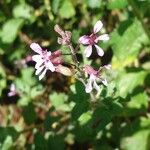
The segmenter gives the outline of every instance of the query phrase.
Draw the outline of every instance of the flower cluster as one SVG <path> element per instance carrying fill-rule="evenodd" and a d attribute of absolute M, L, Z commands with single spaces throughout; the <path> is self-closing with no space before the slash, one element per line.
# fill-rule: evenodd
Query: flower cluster
<path fill-rule="evenodd" d="M 107 86 L 107 80 L 104 78 L 102 78 L 101 72 L 103 68 L 110 69 L 110 65 L 105 66 L 101 67 L 97 70 L 93 69 L 92 67 L 88 65 L 84 65 L 84 67 L 81 67 L 78 63 L 78 61 L 76 55 L 77 52 L 73 47 L 71 43 L 71 39 L 72 33 L 69 31 L 63 31 L 59 25 L 55 25 L 54 30 L 61 36 L 59 37 L 58 38 L 58 43 L 62 45 L 67 46 L 70 50 L 75 68 L 79 68 L 75 71 L 71 70 L 67 67 L 63 66 L 64 61 L 63 59 L 63 55 L 61 50 L 57 50 L 54 52 L 43 50 L 37 43 L 33 43 L 29 46 L 33 51 L 37 53 L 36 55 L 32 56 L 32 60 L 36 62 L 35 67 L 36 71 L 35 74 L 39 76 L 39 80 L 41 80 L 49 69 L 52 72 L 58 72 L 68 76 L 75 74 L 77 79 L 79 79 L 78 78 L 77 74 L 79 75 L 80 73 L 80 78 L 82 75 L 83 82 L 85 86 L 85 89 L 86 93 L 90 93 L 93 89 L 95 89 L 100 92 L 100 86 L 97 84 L 100 82 Z M 104 52 L 102 48 L 101 48 L 97 45 L 99 41 L 105 41 L 109 40 L 109 38 L 108 34 L 98 35 L 98 32 L 102 29 L 103 25 L 101 21 L 99 19 L 94 26 L 93 31 L 90 35 L 84 35 L 79 38 L 78 43 L 87 46 L 84 52 L 85 56 L 86 57 L 90 57 L 92 53 L 93 46 L 95 47 L 99 56 L 103 56 Z M 86 75 L 83 75 L 83 71 L 84 73 Z M 78 72 L 76 75 L 75 72 Z"/>

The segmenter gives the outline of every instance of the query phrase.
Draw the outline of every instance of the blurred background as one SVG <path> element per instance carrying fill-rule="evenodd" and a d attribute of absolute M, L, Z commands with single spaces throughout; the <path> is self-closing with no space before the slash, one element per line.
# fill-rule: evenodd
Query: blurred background
<path fill-rule="evenodd" d="M 150 1 L 148 0 L 54 0 L 0 0 L 0 149 L 3 150 L 63 150 L 144 150 L 150 150 L 150 51 Z M 90 59 L 85 59 L 83 53 L 85 46 L 80 46 L 77 56 L 81 64 L 85 63 L 94 65 L 97 68 L 102 65 L 111 64 L 113 68 L 106 75 L 109 81 L 108 87 L 103 87 L 97 103 L 91 103 L 89 95 L 85 93 L 84 86 L 73 77 L 67 77 L 57 73 L 48 72 L 45 78 L 40 82 L 35 74 L 34 63 L 31 58 L 34 52 L 30 48 L 31 42 L 36 42 L 46 49 L 53 51 L 60 49 L 66 54 L 68 50 L 57 43 L 57 33 L 54 32 L 54 25 L 58 24 L 64 29 L 72 32 L 72 40 L 74 47 L 78 42 L 79 37 L 85 34 L 90 34 L 97 20 L 101 20 L 104 26 L 100 33 L 109 33 L 110 39 L 107 43 L 98 43 L 105 51 L 105 55 L 100 59 L 94 51 Z M 70 56 L 64 56 L 66 62 L 72 63 Z"/>

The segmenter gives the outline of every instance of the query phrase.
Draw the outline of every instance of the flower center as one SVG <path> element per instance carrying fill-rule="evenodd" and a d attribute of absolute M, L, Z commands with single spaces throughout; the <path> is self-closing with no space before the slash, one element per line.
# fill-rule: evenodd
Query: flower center
<path fill-rule="evenodd" d="M 96 34 L 91 34 L 89 38 L 89 41 L 90 45 L 94 45 L 95 43 L 95 39 L 97 38 Z"/>

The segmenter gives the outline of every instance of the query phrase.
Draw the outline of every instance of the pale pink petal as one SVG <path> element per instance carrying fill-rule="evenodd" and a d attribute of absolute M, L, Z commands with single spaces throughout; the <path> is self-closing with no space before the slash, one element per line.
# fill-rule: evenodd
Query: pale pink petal
<path fill-rule="evenodd" d="M 44 65 L 40 67 L 36 70 L 35 74 L 37 75 L 44 69 Z"/>
<path fill-rule="evenodd" d="M 89 41 L 89 36 L 85 35 L 79 38 L 79 43 L 84 44 L 82 45 L 86 45 L 90 44 Z"/>
<path fill-rule="evenodd" d="M 51 56 L 52 53 L 50 52 L 51 51 L 47 52 L 47 55 L 48 57 Z"/>
<path fill-rule="evenodd" d="M 99 19 L 99 22 L 98 20 L 94 26 L 93 32 L 96 33 L 100 31 L 103 26 L 103 24 Z"/>
<path fill-rule="evenodd" d="M 89 74 L 89 75 L 94 74 L 94 75 L 98 73 L 98 71 L 93 69 L 90 65 L 85 65 L 84 67 L 84 71 Z"/>
<path fill-rule="evenodd" d="M 40 80 L 45 76 L 47 69 L 45 69 L 39 77 L 39 81 Z"/>
<path fill-rule="evenodd" d="M 102 40 L 103 41 L 108 41 L 109 39 L 109 35 L 107 34 L 102 34 L 104 35 L 100 35 L 100 36 L 96 38 L 96 41 Z"/>
<path fill-rule="evenodd" d="M 53 64 L 49 61 L 46 65 L 47 69 L 51 70 L 53 73 L 55 70 L 55 68 Z"/>
<path fill-rule="evenodd" d="M 37 69 L 41 66 L 44 61 L 43 59 L 40 59 L 36 62 L 35 69 Z"/>
<path fill-rule="evenodd" d="M 111 65 L 110 64 L 102 66 L 108 70 L 109 70 L 111 69 Z"/>
<path fill-rule="evenodd" d="M 98 46 L 99 45 L 94 45 L 96 48 L 97 52 L 99 56 L 103 56 L 104 54 L 104 53 L 103 49 Z"/>
<path fill-rule="evenodd" d="M 86 85 L 86 88 L 85 89 L 86 93 L 90 93 L 92 90 L 92 81 L 90 79 Z"/>
<path fill-rule="evenodd" d="M 36 61 L 41 60 L 41 55 L 33 55 L 32 58 L 33 61 L 38 62 Z"/>
<path fill-rule="evenodd" d="M 39 44 L 35 43 L 32 43 L 30 46 L 30 48 L 39 54 L 42 54 L 42 49 Z"/>
<path fill-rule="evenodd" d="M 108 84 L 106 79 L 103 79 L 101 80 L 104 85 L 107 86 Z"/>
<path fill-rule="evenodd" d="M 15 91 L 16 89 L 15 83 L 14 85 L 13 82 L 10 86 L 10 91 Z"/>
<path fill-rule="evenodd" d="M 86 57 L 90 57 L 90 56 L 92 53 L 92 46 L 90 45 L 88 46 L 87 47 L 84 52 L 84 53 Z"/>
<path fill-rule="evenodd" d="M 95 80 L 93 85 L 94 87 L 97 91 L 98 93 L 100 90 L 100 88 L 97 84 Z"/>

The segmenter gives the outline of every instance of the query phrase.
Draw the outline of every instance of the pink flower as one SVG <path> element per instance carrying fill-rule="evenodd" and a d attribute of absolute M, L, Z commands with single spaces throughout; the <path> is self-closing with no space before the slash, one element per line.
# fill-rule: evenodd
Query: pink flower
<path fill-rule="evenodd" d="M 19 94 L 17 93 L 19 92 L 17 92 L 15 84 L 12 83 L 10 86 L 10 91 L 8 92 L 8 96 L 11 97 Z"/>
<path fill-rule="evenodd" d="M 39 54 L 32 56 L 33 61 L 37 62 L 36 63 L 35 67 L 36 71 L 35 74 L 38 75 L 39 75 L 39 80 L 41 80 L 45 75 L 48 69 L 49 70 L 52 72 L 54 72 L 55 71 L 57 66 L 62 63 L 61 51 L 59 50 L 58 50 L 53 53 L 49 52 L 51 51 L 48 52 L 47 50 L 43 50 L 39 45 L 40 44 L 34 43 L 33 42 L 30 46 L 31 49 L 37 53 Z"/>
<path fill-rule="evenodd" d="M 96 49 L 99 56 L 103 56 L 104 54 L 104 52 L 102 48 L 101 48 L 97 45 L 98 41 L 105 41 L 109 40 L 109 38 L 108 34 L 104 34 L 99 36 L 99 35 L 96 34 L 102 29 L 103 25 L 101 21 L 99 21 L 101 20 L 97 21 L 95 25 L 94 24 L 93 33 L 89 35 L 83 35 L 83 36 L 79 38 L 79 43 L 84 44 L 82 45 L 87 45 L 87 46 L 84 52 L 86 57 L 90 57 L 92 53 L 92 48 L 94 45 Z"/>
<path fill-rule="evenodd" d="M 87 84 L 85 85 L 85 89 L 86 93 L 90 93 L 93 89 L 94 87 L 98 92 L 100 91 L 100 87 L 98 86 L 97 82 L 101 81 L 106 87 L 107 85 L 107 80 L 102 78 L 100 74 L 101 69 L 106 68 L 106 69 L 110 69 L 110 65 L 104 66 L 102 67 L 98 70 L 94 70 L 91 66 L 87 65 L 84 67 L 85 74 L 86 73 L 88 76 L 89 74 L 89 79 L 87 80 Z"/>
<path fill-rule="evenodd" d="M 72 35 L 70 31 L 63 31 L 61 27 L 60 26 L 56 24 L 54 28 L 54 30 L 62 37 L 58 37 L 58 41 L 57 39 L 58 43 L 58 44 L 65 45 L 69 45 L 70 44 L 71 36 Z"/>

